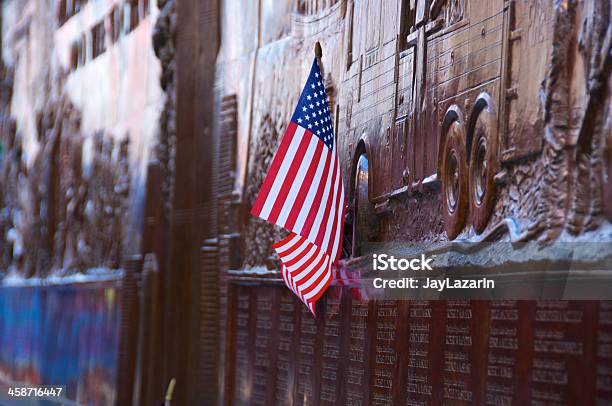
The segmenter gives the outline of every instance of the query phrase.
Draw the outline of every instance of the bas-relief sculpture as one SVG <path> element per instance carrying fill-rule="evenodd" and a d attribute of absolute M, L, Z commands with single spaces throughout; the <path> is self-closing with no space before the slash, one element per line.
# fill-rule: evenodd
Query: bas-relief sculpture
<path fill-rule="evenodd" d="M 124 244 L 127 240 L 123 228 L 131 187 L 129 164 L 129 137 L 115 146 L 112 135 L 100 133 L 94 136 L 91 166 L 85 167 L 83 160 L 85 135 L 80 132 L 80 113 L 64 94 L 52 95 L 38 114 L 36 131 L 39 145 L 38 151 L 29 165 L 25 160 L 21 138 L 14 121 L 10 117 L 8 103 L 3 105 L 2 141 L 7 146 L 2 168 L 2 263 L 0 268 L 5 272 L 11 269 L 26 277 L 36 276 L 43 277 L 53 273 L 68 273 L 81 272 L 94 267 L 118 268 L 124 252 Z M 57 77 L 57 83 L 62 83 L 63 77 Z M 4 82 L 10 81 L 10 77 L 5 76 Z"/>
<path fill-rule="evenodd" d="M 331 103 L 348 196 L 344 255 L 357 254 L 360 240 L 430 242 L 449 240 L 492 241 L 610 241 L 611 105 L 610 3 L 605 1 L 497 1 L 451 0 L 378 2 L 365 0 L 328 2 L 297 1 L 286 32 L 248 57 L 255 58 L 255 86 L 241 89 L 235 96 L 252 104 L 247 169 L 243 198 L 243 270 L 230 274 L 227 398 L 237 404 L 278 401 L 279 392 L 288 404 L 348 403 L 353 404 L 574 404 L 608 403 L 612 398 L 609 369 L 609 306 L 608 302 L 416 301 L 395 303 L 363 302 L 341 287 L 332 288 L 321 305 L 321 316 L 315 320 L 293 299 L 294 307 L 271 308 L 269 321 L 284 326 L 265 339 L 279 344 L 266 359 L 248 357 L 250 347 L 255 351 L 256 325 L 262 316 L 248 310 L 265 296 L 280 295 L 282 303 L 291 302 L 291 293 L 279 285 L 274 293 L 267 288 L 271 279 L 256 280 L 252 267 L 268 267 L 267 279 L 277 267 L 270 245 L 283 232 L 247 216 L 297 97 L 314 42 L 320 41 L 323 51 L 321 65 L 333 94 Z M 232 61 L 222 59 L 218 69 L 231 69 Z M 298 348 L 292 358 L 283 354 L 285 348 Z M 266 393 L 255 390 L 263 384 L 275 386 Z M 284 70 L 269 68 L 275 63 Z"/>
<path fill-rule="evenodd" d="M 612 397 L 609 384 L 609 304 L 601 302 L 506 303 L 454 302 L 367 303 L 351 297 L 345 289 L 333 288 L 322 303 L 323 316 L 315 320 L 276 280 L 252 281 L 248 268 L 266 267 L 272 277 L 277 266 L 270 245 L 283 231 L 247 216 L 295 104 L 317 40 L 323 47 L 322 66 L 330 98 L 349 201 L 346 230 L 357 231 L 346 235 L 347 258 L 362 235 L 358 218 L 366 218 L 368 239 L 430 242 L 451 239 L 553 240 L 580 238 L 610 239 L 612 149 L 610 107 L 610 5 L 603 1 L 523 1 L 417 0 L 395 1 L 305 0 L 278 7 L 260 3 L 261 13 L 279 25 L 259 35 L 259 49 L 244 56 L 249 62 L 219 59 L 218 70 L 252 66 L 253 83 L 220 84 L 221 101 L 235 96 L 239 110 L 240 135 L 248 134 L 246 157 L 241 222 L 218 241 L 241 229 L 241 254 L 243 271 L 232 275 L 228 296 L 226 399 L 238 403 L 370 403 L 469 402 L 501 404 L 535 402 L 571 403 Z M 15 268 L 27 276 L 44 276 L 52 269 L 74 272 L 97 266 L 117 267 L 125 235 L 121 225 L 129 197 L 128 145 L 104 134 L 81 134 L 79 112 L 59 93 L 42 108 L 37 132 L 41 150 L 30 166 L 25 164 L 19 130 L 9 118 L 11 72 L 5 72 L 1 86 L 2 140 L 5 149 L 1 176 L 1 269 Z M 164 207 L 169 217 L 175 180 L 176 106 L 176 2 L 158 0 L 160 12 L 152 41 L 163 70 L 159 81 L 166 97 L 159 123 L 159 141 L 154 156 L 160 163 Z M 91 166 L 83 168 L 85 140 L 92 135 Z M 223 40 L 248 42 L 235 25 Z M 579 378 L 588 373 L 596 384 L 577 390 Z M 365 169 L 357 185 L 359 161 Z M 274 14 L 293 8 L 291 16 Z M 229 261 L 218 259 L 222 272 Z"/>
<path fill-rule="evenodd" d="M 176 28 L 176 8 L 174 0 L 159 0 L 158 5 L 160 12 L 154 28 L 153 37 L 153 47 L 156 55 L 160 61 L 162 69 L 160 80 L 160 85 L 166 96 L 163 108 L 159 120 L 158 140 L 155 151 L 155 157 L 162 167 L 162 186 L 164 205 L 168 216 L 170 212 L 173 189 L 175 179 L 174 172 L 176 133 L 176 92 L 175 88 L 176 76 L 175 42 Z"/>
<path fill-rule="evenodd" d="M 141 73 L 157 71 L 156 61 L 147 58 L 133 59 L 138 55 L 148 55 L 152 39 L 149 35 L 149 22 L 158 15 L 158 4 L 145 0 L 126 2 L 89 2 L 53 0 L 44 8 L 31 1 L 3 2 L 4 20 L 3 61 L 17 72 L 2 75 L 3 84 L 2 105 L 5 118 L 2 137 L 7 159 L 2 164 L 3 183 L 1 240 L 2 262 L 0 272 L 14 270 L 25 277 L 80 272 L 92 268 L 118 268 L 123 256 L 140 250 L 141 210 L 145 193 L 141 159 L 149 158 L 155 125 L 147 124 L 158 118 L 154 103 L 161 102 L 155 77 Z M 9 117 L 16 120 L 16 142 L 10 142 Z M 154 155 L 162 161 L 167 137 L 160 136 L 160 146 Z M 162 134 L 167 134 L 166 127 L 174 127 L 174 119 L 165 117 Z M 166 89 L 172 79 L 167 70 L 160 82 Z M 166 52 L 165 65 L 174 64 L 172 52 Z M 174 176 L 164 176 L 167 191 Z M 138 71 L 138 80 L 118 80 L 132 77 Z M 93 83 L 88 78 L 98 76 L 102 79 Z M 94 95 L 81 97 L 93 89 Z M 161 7 L 173 2 L 160 1 Z M 132 14 L 123 19 L 123 12 Z M 170 97 L 165 103 L 174 103 Z"/>
<path fill-rule="evenodd" d="M 378 240 L 434 241 L 459 238 L 491 240 L 491 233 L 510 220 L 516 225 L 505 232 L 510 239 L 553 241 L 565 231 L 569 238 L 607 225 L 606 198 L 609 167 L 608 158 L 609 98 L 609 5 L 604 2 L 489 2 L 483 9 L 479 2 L 455 1 L 423 2 L 341 2 L 297 4 L 291 22 L 291 35 L 265 45 L 259 52 L 254 92 L 242 95 L 253 101 L 245 200 L 245 208 L 254 198 L 290 113 L 290 101 L 295 98 L 296 76 L 304 68 L 283 62 L 312 58 L 310 43 L 320 39 L 324 50 L 322 65 L 334 94 L 331 102 L 346 173 L 353 174 L 359 155 L 366 154 L 370 164 L 369 204 L 375 205 L 378 215 Z M 255 262 L 247 248 L 247 266 L 262 265 L 267 259 L 269 241 L 260 240 Z M 352 191 L 352 176 L 345 176 L 347 189 Z M 272 61 L 284 70 L 269 69 Z"/>

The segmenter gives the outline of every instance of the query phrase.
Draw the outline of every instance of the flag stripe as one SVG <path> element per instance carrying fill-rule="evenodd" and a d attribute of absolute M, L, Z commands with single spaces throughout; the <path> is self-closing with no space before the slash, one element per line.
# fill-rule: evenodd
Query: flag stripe
<path fill-rule="evenodd" d="M 327 273 L 329 274 L 326 274 L 326 278 L 323 282 L 323 283 L 319 285 L 316 290 L 312 291 L 316 294 L 308 299 L 311 302 L 316 302 L 325 291 L 332 281 L 332 277 L 331 273 Z"/>
<path fill-rule="evenodd" d="M 268 220 L 269 221 L 276 224 L 283 225 L 285 220 L 279 222 L 279 217 L 286 204 L 290 204 L 292 203 L 287 201 L 290 191 L 294 187 L 298 187 L 302 179 L 299 178 L 298 173 L 301 167 L 305 167 L 308 163 L 307 159 L 308 151 L 312 151 L 314 149 L 315 141 L 312 136 L 307 135 L 303 131 L 301 138 L 301 140 L 296 152 L 295 158 L 290 164 L 289 168 L 285 177 L 281 179 L 282 183 L 274 202 Z"/>
<path fill-rule="evenodd" d="M 278 150 L 274 158 L 270 168 L 267 174 L 251 212 L 254 216 L 259 216 L 264 204 L 266 201 L 273 183 L 276 178 L 280 167 L 285 158 L 288 149 L 294 134 L 298 126 L 294 123 L 291 122 L 286 130 Z"/>
<path fill-rule="evenodd" d="M 316 253 L 317 247 L 313 245 L 310 245 L 307 247 L 297 255 L 290 259 L 284 257 L 283 260 L 284 264 L 290 269 L 301 266 L 301 264 L 309 258 Z"/>
<path fill-rule="evenodd" d="M 289 250 L 287 250 L 291 252 L 286 252 L 282 255 L 281 259 L 282 259 L 284 263 L 286 263 L 290 261 L 294 258 L 303 255 L 304 251 L 309 247 L 309 243 L 305 240 L 301 240 L 295 247 L 293 247 Z"/>
<path fill-rule="evenodd" d="M 295 203 L 291 209 L 287 219 L 285 223 L 285 227 L 290 230 L 293 229 L 303 207 L 309 207 L 308 201 L 307 197 L 310 191 L 315 191 L 311 187 L 314 180 L 319 178 L 326 161 L 330 155 L 329 153 L 322 154 L 323 150 L 325 147 L 323 143 L 319 141 L 316 145 L 316 149 L 314 153 L 314 159 L 312 159 L 303 183 L 301 186 L 297 196 L 296 195 Z M 319 175 L 318 178 L 314 176 Z M 294 231 L 298 233 L 300 231 Z"/>
<path fill-rule="evenodd" d="M 308 281 L 311 276 L 316 274 L 317 270 L 321 269 L 325 261 L 325 257 L 321 254 L 317 252 L 317 255 L 312 257 L 312 260 L 308 266 L 303 269 L 305 270 L 301 272 L 305 276 L 301 278 L 297 277 L 292 277 L 293 284 L 303 297 L 302 287 L 304 283 Z M 300 272 L 297 269 L 296 272 Z"/>
<path fill-rule="evenodd" d="M 293 231 L 307 238 L 312 225 L 305 227 L 311 208 L 315 206 L 320 200 L 320 196 L 322 193 L 322 188 L 324 184 L 323 180 L 326 179 L 325 174 L 330 174 L 329 169 L 334 156 L 325 150 L 323 159 L 320 160 L 313 182 L 304 201 L 303 207 L 299 214 Z"/>
<path fill-rule="evenodd" d="M 327 219 L 327 224 L 319 230 L 319 233 L 317 237 L 317 241 L 322 248 L 324 250 L 331 256 L 331 252 L 329 243 L 331 235 L 330 232 L 332 227 L 337 219 L 337 207 L 339 195 L 339 190 L 338 186 L 340 181 L 340 176 L 337 176 L 335 180 L 333 191 L 333 198 L 330 197 L 324 214 L 323 215 L 323 219 Z M 339 175 L 340 170 L 338 161 L 336 159 L 336 171 Z"/>
<path fill-rule="evenodd" d="M 332 261 L 336 261 L 339 259 L 341 252 L 343 238 L 344 224 L 345 211 L 346 207 L 344 197 L 344 191 L 343 187 L 341 191 L 341 195 L 338 205 L 339 203 L 338 209 L 339 217 L 336 222 L 336 229 L 337 235 L 335 235 L 335 240 L 333 246 L 331 257 Z"/>
<path fill-rule="evenodd" d="M 321 208 L 327 201 L 327 196 L 329 195 L 330 189 L 333 179 L 336 175 L 335 168 L 336 168 L 335 161 L 337 158 L 335 154 L 332 158 L 333 162 L 333 170 L 328 171 L 328 175 L 325 181 L 319 184 L 319 188 L 315 197 L 314 202 L 307 217 L 305 227 L 302 231 L 302 235 L 307 237 L 309 240 L 314 242 L 320 226 L 321 215 L 319 215 Z M 320 222 L 316 222 L 317 218 Z"/>
<path fill-rule="evenodd" d="M 292 290 L 293 290 L 288 278 L 287 277 L 287 270 L 285 266 L 283 265 L 281 268 L 281 274 L 286 285 Z"/>
<path fill-rule="evenodd" d="M 287 228 L 287 221 L 290 214 L 294 208 L 301 205 L 300 201 L 296 201 L 298 194 L 308 187 L 311 182 L 314 171 L 311 173 L 311 168 L 316 162 L 315 157 L 317 153 L 322 147 L 322 142 L 316 137 L 310 136 L 310 142 L 302 160 L 299 168 L 295 175 L 296 176 L 289 175 L 287 180 L 291 183 L 287 197 L 277 220 L 277 224 Z"/>
<path fill-rule="evenodd" d="M 300 286 L 304 284 L 302 281 L 307 281 L 314 275 L 315 275 L 322 265 L 323 261 L 325 261 L 325 256 L 322 252 L 318 251 L 312 262 L 306 267 L 302 269 L 297 269 L 291 272 L 290 273 L 295 283 Z"/>
<path fill-rule="evenodd" d="M 282 161 L 277 174 L 273 181 L 271 188 L 270 186 L 269 196 L 265 201 L 262 209 L 258 216 L 268 221 L 268 218 L 272 208 L 280 191 L 282 185 L 286 177 L 290 167 L 294 161 L 293 158 L 302 140 L 305 130 L 301 127 L 298 126 L 292 137 L 287 150 L 287 155 L 293 159 L 288 159 Z"/>
<path fill-rule="evenodd" d="M 289 236 L 282 240 L 278 242 L 273 244 L 273 249 L 274 247 L 277 252 L 279 252 L 279 255 L 285 252 L 285 251 L 293 246 L 301 240 L 294 234 L 292 232 Z"/>
<path fill-rule="evenodd" d="M 328 226 L 332 229 L 328 233 L 329 237 L 330 237 L 327 243 L 329 243 L 328 248 L 328 252 L 332 261 L 335 261 L 335 254 L 336 254 L 335 250 L 338 244 L 338 241 L 336 241 L 336 235 L 338 231 L 338 227 L 340 223 L 339 219 L 340 215 L 339 211 L 340 207 L 340 194 L 339 192 L 336 201 L 334 205 L 333 219 L 333 223 Z"/>
<path fill-rule="evenodd" d="M 329 257 L 323 255 L 321 259 L 317 265 L 315 270 L 301 280 L 297 282 L 300 289 L 302 295 L 304 295 L 310 291 L 309 287 L 315 287 L 315 283 L 324 275 L 327 268 L 326 266 L 328 262 Z"/>
<path fill-rule="evenodd" d="M 327 183 L 325 187 L 325 191 L 321 200 L 321 203 L 316 211 L 312 211 L 311 214 L 316 214 L 313 223 L 314 227 L 310 230 L 309 238 L 321 247 L 322 235 L 325 231 L 326 226 L 323 221 L 326 216 L 329 212 L 331 206 L 332 194 L 332 185 L 336 185 L 338 172 L 338 168 L 336 164 L 337 158 L 335 155 L 334 160 L 332 174 L 330 183 Z M 326 251 L 326 247 L 322 247 Z"/>
<path fill-rule="evenodd" d="M 324 280 L 329 276 L 329 272 L 325 272 L 329 269 L 327 266 L 329 262 L 329 258 L 325 257 L 324 264 L 320 267 L 319 271 L 300 287 L 301 289 L 301 294 L 307 299 L 313 295 L 307 295 L 314 290 L 315 294 L 320 284 L 324 283 Z"/>

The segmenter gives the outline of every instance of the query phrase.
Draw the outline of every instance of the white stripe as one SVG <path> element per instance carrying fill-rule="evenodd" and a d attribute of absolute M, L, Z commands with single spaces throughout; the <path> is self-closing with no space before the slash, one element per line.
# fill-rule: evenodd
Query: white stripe
<path fill-rule="evenodd" d="M 316 295 L 325 285 L 329 280 L 331 276 L 329 270 L 328 266 L 328 262 L 327 259 L 324 265 L 326 265 L 322 268 L 322 272 L 325 272 L 326 274 L 316 287 L 303 297 L 307 300 Z M 315 281 L 321 273 L 320 273 L 315 277 L 313 277 L 310 284 Z"/>
<path fill-rule="evenodd" d="M 272 185 L 260 214 L 259 217 L 263 219 L 267 220 L 273 207 L 283 183 L 287 176 L 288 171 L 296 155 L 296 152 L 302 139 L 305 129 L 299 126 L 297 127 L 282 163 Z"/>
<path fill-rule="evenodd" d="M 297 295 L 298 294 L 297 289 L 289 273 L 288 269 L 286 269 L 286 277 L 288 281 L 288 285 L 291 290 Z"/>
<path fill-rule="evenodd" d="M 304 296 L 305 300 L 309 300 L 313 297 L 317 295 L 329 281 L 332 275 L 328 272 L 325 277 L 321 280 L 317 286 L 317 287 L 312 290 L 307 294 Z"/>
<path fill-rule="evenodd" d="M 332 159 L 332 155 L 327 147 L 324 147 L 320 157 L 313 181 L 305 199 L 301 211 L 300 211 L 293 230 L 297 234 L 299 235 L 304 226 L 311 207 L 314 203 L 314 199 L 323 176 L 323 172 L 325 165 L 328 160 Z"/>
<path fill-rule="evenodd" d="M 312 227 L 309 234 L 308 239 L 314 243 L 316 239 L 318 232 L 322 222 L 322 218 L 324 214 L 329 194 L 331 190 L 330 186 L 331 186 L 332 178 L 334 171 L 333 169 L 336 165 L 335 161 L 338 155 L 334 154 L 334 161 L 330 168 L 326 182 L 323 195 L 319 203 L 319 207 Z"/>
<path fill-rule="evenodd" d="M 322 142 L 315 136 L 312 136 L 307 150 L 303 158 L 297 173 L 295 177 L 292 181 L 291 187 L 280 213 L 276 223 L 280 226 L 284 226 L 291 211 L 292 210 L 299 191 L 304 184 L 306 174 L 312 162 L 316 147 L 318 142 Z"/>
<path fill-rule="evenodd" d="M 322 256 L 325 255 L 322 251 L 318 250 L 317 249 L 317 254 L 315 259 L 314 260 L 310 265 L 297 275 L 293 275 L 294 282 L 296 285 L 302 281 L 317 265 L 320 261 Z M 301 291 L 301 287 L 300 285 L 300 289 Z"/>
<path fill-rule="evenodd" d="M 282 245 L 281 246 L 275 247 L 275 249 L 279 255 L 279 256 L 283 254 L 282 253 L 286 251 L 292 247 L 298 242 L 302 241 L 302 237 L 301 239 L 299 235 L 293 235 L 291 238 Z"/>
<path fill-rule="evenodd" d="M 331 235 L 331 229 L 337 217 L 336 213 L 337 211 L 335 206 L 338 195 L 339 184 L 340 180 L 340 170 L 338 161 L 336 159 L 336 170 L 338 171 L 338 175 L 335 182 L 333 192 L 333 197 L 331 201 L 330 213 L 328 217 L 326 226 L 325 227 L 324 237 L 321 245 L 321 249 L 325 252 L 328 252 Z"/>
<path fill-rule="evenodd" d="M 300 291 L 304 291 L 305 290 L 317 280 L 322 273 L 327 271 L 329 261 L 329 257 L 325 254 L 325 259 L 322 266 L 320 268 L 317 272 L 301 285 L 300 286 Z"/>
<path fill-rule="evenodd" d="M 317 248 L 315 245 L 311 244 L 309 245 L 310 249 L 306 254 L 304 254 L 302 258 L 290 267 L 290 271 L 293 271 L 297 269 L 301 266 L 310 258 L 316 254 Z M 286 262 L 287 260 L 284 258 L 281 259 Z M 304 253 L 306 250 L 305 248 Z"/>
<path fill-rule="evenodd" d="M 337 210 L 337 217 L 335 227 L 336 225 L 336 231 L 335 235 L 336 239 L 333 243 L 331 258 L 333 262 L 336 259 L 338 251 L 342 245 L 343 236 L 339 235 L 341 232 L 342 228 L 341 226 L 344 221 L 344 218 L 342 218 L 343 210 L 345 204 L 344 199 L 344 190 L 342 182 L 341 185 L 341 193 L 339 203 Z"/>
<path fill-rule="evenodd" d="M 301 244 L 292 252 L 286 255 L 281 258 L 283 262 L 287 262 L 291 260 L 297 256 L 302 254 L 307 248 L 309 246 L 308 241 L 304 239 L 299 239 L 301 240 Z"/>
<path fill-rule="evenodd" d="M 283 264 L 282 269 L 283 277 L 287 286 L 291 290 L 297 295 L 297 292 L 290 274 L 288 268 L 284 265 Z"/>
<path fill-rule="evenodd" d="M 302 265 L 310 259 L 315 256 L 320 252 L 316 246 L 310 245 L 311 249 L 295 264 L 287 268 L 290 273 L 289 274 L 294 291 L 298 291 L 298 284 L 297 286 L 298 279 L 291 276 L 291 273 L 294 272 Z M 308 266 L 311 268 L 317 263 L 318 259 L 315 259 L 315 261 Z"/>
<path fill-rule="evenodd" d="M 290 288 L 291 288 L 290 283 L 289 285 L 289 281 L 287 278 L 287 271 L 285 266 L 283 265 L 281 268 L 281 274 L 286 285 Z"/>
<path fill-rule="evenodd" d="M 326 283 L 328 283 L 329 279 L 329 275 L 323 279 L 320 283 L 316 289 L 314 289 L 306 295 L 304 296 L 304 300 L 309 301 L 315 296 L 324 288 Z"/>
<path fill-rule="evenodd" d="M 311 303 L 307 303 L 308 308 L 310 309 L 311 313 L 315 314 L 314 306 L 315 305 Z"/>

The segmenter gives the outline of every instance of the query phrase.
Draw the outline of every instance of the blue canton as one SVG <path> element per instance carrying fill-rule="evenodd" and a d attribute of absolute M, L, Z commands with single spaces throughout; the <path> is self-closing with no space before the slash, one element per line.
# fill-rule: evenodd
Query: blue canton
<path fill-rule="evenodd" d="M 324 142 L 327 147 L 333 150 L 334 140 L 333 129 L 328 100 L 321 73 L 315 57 L 311 71 L 299 100 L 297 107 L 292 117 L 291 121 L 304 128 L 310 131 Z"/>

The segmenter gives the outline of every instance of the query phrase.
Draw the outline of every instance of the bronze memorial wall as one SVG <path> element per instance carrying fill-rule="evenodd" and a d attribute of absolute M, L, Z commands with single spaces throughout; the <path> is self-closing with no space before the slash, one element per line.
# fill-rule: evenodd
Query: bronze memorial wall
<path fill-rule="evenodd" d="M 609 267 L 597 268 L 593 258 L 612 242 L 612 198 L 611 29 L 612 4 L 606 0 L 292 0 L 271 2 L 221 1 L 221 39 L 215 74 L 218 110 L 223 113 L 232 99 L 231 115 L 216 130 L 216 140 L 236 145 L 231 165 L 216 168 L 218 177 L 234 184 L 218 214 L 219 241 L 231 241 L 231 252 L 219 255 L 222 309 L 222 401 L 226 405 L 538 405 L 612 404 L 612 302 L 592 300 L 447 300 L 366 300 L 367 294 L 335 282 L 317 305 L 317 318 L 283 285 L 272 244 L 284 238 L 286 231 L 249 215 L 296 104 L 315 50 L 328 96 L 346 198 L 341 272 L 350 261 L 370 261 L 364 254 L 369 243 L 421 246 L 425 251 L 435 245 L 493 244 L 493 255 L 475 249 L 469 263 L 484 277 L 494 273 L 493 261 L 513 269 L 502 258 L 515 258 L 526 276 L 516 285 L 538 298 L 541 286 L 532 282 L 532 275 L 544 275 L 566 259 L 554 255 L 529 263 L 516 244 L 530 243 L 535 256 L 542 247 L 573 247 L 577 254 L 570 266 L 578 275 L 605 277 Z M 502 255 L 494 256 L 499 242 L 506 244 Z"/>
<path fill-rule="evenodd" d="M 612 401 L 612 303 L 601 301 L 385 301 L 362 303 L 340 287 L 331 288 L 320 306 L 321 311 L 317 319 L 284 287 L 272 285 L 255 285 L 235 281 L 230 284 L 229 301 L 235 310 L 228 322 L 236 340 L 228 346 L 228 358 L 234 367 L 227 383 L 229 404 L 308 404 L 384 405 L 465 404 L 519 405 L 528 404 L 607 404 Z"/>

